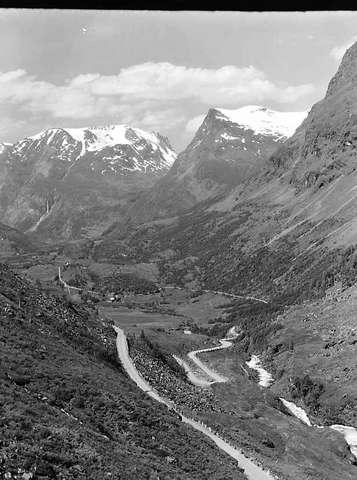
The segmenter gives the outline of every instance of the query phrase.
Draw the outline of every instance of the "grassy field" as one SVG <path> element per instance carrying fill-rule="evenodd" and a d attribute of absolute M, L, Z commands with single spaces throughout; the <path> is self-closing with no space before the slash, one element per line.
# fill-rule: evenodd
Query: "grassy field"
<path fill-rule="evenodd" d="M 128 331 L 139 331 L 144 328 L 166 328 L 164 329 L 176 328 L 183 323 L 183 318 L 178 316 L 156 313 L 146 313 L 138 309 L 132 310 L 124 306 L 114 307 L 110 305 L 101 305 L 99 308 L 100 315 L 110 318 L 113 322 Z"/>
<path fill-rule="evenodd" d="M 163 290 L 165 294 L 131 295 L 127 296 L 124 302 L 131 306 L 129 307 L 118 304 L 109 304 L 101 305 L 100 310 L 103 315 L 107 315 L 124 328 L 156 328 L 171 329 L 180 326 L 189 328 L 196 324 L 203 327 L 212 326 L 216 321 L 219 323 L 221 319 L 226 317 L 225 307 L 229 305 L 226 298 L 221 295 L 206 293 L 199 295 L 189 291 L 173 288 Z"/>

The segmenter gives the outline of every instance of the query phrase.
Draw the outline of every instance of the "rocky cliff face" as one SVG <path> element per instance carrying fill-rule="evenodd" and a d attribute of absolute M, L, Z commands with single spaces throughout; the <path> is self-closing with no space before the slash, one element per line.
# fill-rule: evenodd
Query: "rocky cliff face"
<path fill-rule="evenodd" d="M 176 157 L 167 139 L 158 134 L 154 134 L 122 125 L 79 129 L 51 129 L 20 141 L 0 150 L 0 216 L 3 221 L 24 231 L 35 232 L 49 239 L 70 238 L 95 235 L 110 224 L 126 201 L 124 197 L 147 188 L 168 171 Z"/>
<path fill-rule="evenodd" d="M 313 186 L 320 187 L 328 184 L 340 176 L 350 174 L 356 169 L 357 137 L 357 45 L 355 44 L 346 53 L 336 74 L 330 81 L 325 98 L 314 106 L 306 119 L 295 135 L 284 144 L 271 159 L 276 174 L 284 173 L 287 180 L 300 190 L 308 189 Z"/>

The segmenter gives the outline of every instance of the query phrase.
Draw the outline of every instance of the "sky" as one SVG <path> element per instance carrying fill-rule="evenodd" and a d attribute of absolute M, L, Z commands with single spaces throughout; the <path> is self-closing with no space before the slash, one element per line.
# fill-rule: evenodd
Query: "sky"
<path fill-rule="evenodd" d="M 47 10 L 0 9 L 0 141 L 13 142 L 48 128 L 61 127 L 80 127 L 123 123 L 166 135 L 179 152 L 190 142 L 200 121 L 210 107 L 235 108 L 252 104 L 283 111 L 308 111 L 313 104 L 323 98 L 329 81 L 336 71 L 344 52 L 357 38 L 357 12 L 263 13 L 241 12 L 190 12 Z"/>

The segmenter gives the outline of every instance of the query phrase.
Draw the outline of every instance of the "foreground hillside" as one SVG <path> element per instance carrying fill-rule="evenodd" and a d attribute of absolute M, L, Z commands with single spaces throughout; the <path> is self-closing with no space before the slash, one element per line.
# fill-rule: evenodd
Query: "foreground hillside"
<path fill-rule="evenodd" d="M 229 478 L 240 480 L 244 478 L 235 464 L 201 436 L 183 425 L 178 418 L 163 407 L 152 402 L 131 383 L 118 364 L 112 327 L 79 307 L 72 307 L 57 298 L 46 295 L 14 274 L 4 265 L 0 265 L 1 348 L 1 430 L 0 449 L 1 453 L 0 472 L 4 478 L 35 479 L 82 479 L 115 478 L 172 479 Z"/>

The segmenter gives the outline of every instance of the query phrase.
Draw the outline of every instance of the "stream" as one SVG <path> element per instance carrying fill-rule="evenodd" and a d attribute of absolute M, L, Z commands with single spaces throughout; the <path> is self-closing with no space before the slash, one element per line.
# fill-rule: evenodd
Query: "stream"
<path fill-rule="evenodd" d="M 275 477 L 268 471 L 257 465 L 251 460 L 244 456 L 242 452 L 228 443 L 215 433 L 207 426 L 202 423 L 184 416 L 173 402 L 163 397 L 151 387 L 151 386 L 141 375 L 136 368 L 129 354 L 127 340 L 126 336 L 123 330 L 115 325 L 113 327 L 118 337 L 116 341 L 118 356 L 129 377 L 135 382 L 137 386 L 153 399 L 164 404 L 171 410 L 173 410 L 180 415 L 182 421 L 211 439 L 217 446 L 221 450 L 237 461 L 240 467 L 244 469 L 245 474 L 249 480 L 275 480 Z M 214 347 L 214 349 L 227 348 L 226 345 L 221 347 Z"/>
<path fill-rule="evenodd" d="M 351 451 L 355 458 L 357 458 L 357 429 L 351 426 L 339 425 L 332 425 L 328 427 L 342 434 Z M 262 367 L 260 359 L 257 355 L 252 355 L 251 360 L 246 363 L 250 368 L 258 372 L 259 378 L 259 384 L 263 387 L 269 387 L 274 380 L 270 373 Z M 298 406 L 292 402 L 280 397 L 280 399 L 285 406 L 292 414 L 294 416 L 310 427 L 325 428 L 325 427 L 317 425 L 313 425 L 304 409 Z"/>
<path fill-rule="evenodd" d="M 201 387 L 210 385 L 219 382 L 227 382 L 228 380 L 205 365 L 201 360 L 197 358 L 198 354 L 227 348 L 231 346 L 233 340 L 237 335 L 234 326 L 227 333 L 226 337 L 220 341 L 221 346 L 191 351 L 187 355 L 207 376 L 211 378 L 211 381 L 205 380 L 192 371 L 188 363 L 174 355 L 177 362 L 185 369 L 188 379 L 194 384 Z M 258 384 L 264 388 L 268 388 L 274 381 L 273 375 L 264 368 L 258 355 L 252 355 L 250 360 L 246 363 L 249 368 L 256 371 L 259 377 Z M 339 425 L 331 425 L 330 428 L 342 434 L 352 453 L 357 459 L 357 429 L 351 426 Z M 290 412 L 294 416 L 309 427 L 322 428 L 326 427 L 312 424 L 305 410 L 294 403 L 283 398 L 279 397 L 281 401 Z"/>

